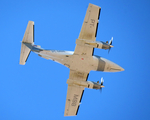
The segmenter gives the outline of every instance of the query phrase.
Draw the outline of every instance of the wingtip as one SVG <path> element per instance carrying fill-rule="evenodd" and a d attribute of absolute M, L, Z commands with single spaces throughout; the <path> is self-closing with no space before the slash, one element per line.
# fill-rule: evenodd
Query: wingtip
<path fill-rule="evenodd" d="M 30 21 L 27 23 L 30 23 L 34 25 L 34 21 Z"/>

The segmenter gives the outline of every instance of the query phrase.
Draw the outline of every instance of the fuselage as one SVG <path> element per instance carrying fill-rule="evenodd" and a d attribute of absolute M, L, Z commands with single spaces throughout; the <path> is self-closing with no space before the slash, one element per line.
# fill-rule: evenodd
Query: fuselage
<path fill-rule="evenodd" d="M 88 73 L 92 70 L 97 71 L 110 72 L 114 72 L 123 71 L 124 69 L 118 65 L 106 59 L 99 56 L 95 56 L 81 55 L 75 55 L 73 51 L 69 51 L 53 50 L 47 50 L 40 48 L 39 48 L 35 45 L 33 45 L 30 49 L 41 57 L 46 58 L 44 59 L 52 60 L 61 64 L 69 68 L 69 69 L 84 72 L 88 72 Z"/>

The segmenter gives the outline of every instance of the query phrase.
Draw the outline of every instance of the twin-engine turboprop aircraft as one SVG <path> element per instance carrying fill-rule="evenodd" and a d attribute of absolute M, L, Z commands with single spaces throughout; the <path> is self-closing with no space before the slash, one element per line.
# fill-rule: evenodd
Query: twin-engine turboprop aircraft
<path fill-rule="evenodd" d="M 33 21 L 29 21 L 23 38 L 21 47 L 20 64 L 23 65 L 25 64 L 29 55 L 31 51 L 46 59 L 55 61 L 64 65 L 70 69 L 69 79 L 67 80 L 68 86 L 66 102 L 65 111 L 64 116 L 72 116 L 77 115 L 82 96 L 83 96 L 84 88 L 99 89 L 103 88 L 103 80 L 101 80 L 101 83 L 97 82 L 87 81 L 89 73 L 92 70 L 96 71 L 109 72 L 114 72 L 123 71 L 124 69 L 118 65 L 108 60 L 98 56 L 94 55 L 93 54 L 94 48 L 106 49 L 110 50 L 110 48 L 114 46 L 112 46 L 112 38 L 109 43 L 95 41 L 97 32 L 99 16 L 101 8 L 98 6 L 91 4 L 89 4 L 83 24 L 81 30 L 79 37 L 76 40 L 76 46 L 74 52 L 72 51 L 47 50 L 45 50 L 39 46 L 35 45 L 34 44 L 34 23 Z"/>

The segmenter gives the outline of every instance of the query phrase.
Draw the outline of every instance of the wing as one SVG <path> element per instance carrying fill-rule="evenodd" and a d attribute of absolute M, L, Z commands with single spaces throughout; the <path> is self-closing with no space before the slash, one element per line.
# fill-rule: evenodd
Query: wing
<path fill-rule="evenodd" d="M 83 94 L 84 90 L 84 87 L 81 87 L 73 84 L 69 84 L 68 82 L 69 80 L 73 80 L 86 81 L 88 77 L 88 73 L 84 73 L 76 71 L 70 70 L 70 73 L 68 81 L 67 80 L 68 85 L 67 96 L 66 100 L 65 111 L 64 116 L 73 116 L 77 115 L 77 114 L 80 104 Z"/>
<path fill-rule="evenodd" d="M 101 8 L 98 6 L 91 4 L 89 4 L 83 24 L 80 32 L 79 37 L 76 41 L 76 45 L 77 43 L 74 54 L 87 55 L 93 55 L 93 49 L 94 51 L 93 47 L 89 47 L 81 45 L 79 45 L 77 41 L 80 40 L 84 39 L 87 40 L 95 41 L 97 33 L 98 24 L 99 16 Z"/>
<path fill-rule="evenodd" d="M 64 116 L 73 116 L 77 115 L 78 109 L 79 109 L 79 105 L 81 101 L 82 96 L 84 91 L 84 88 L 83 87 L 79 87 L 71 85 L 68 85 L 67 96 L 65 109 L 65 113 Z"/>

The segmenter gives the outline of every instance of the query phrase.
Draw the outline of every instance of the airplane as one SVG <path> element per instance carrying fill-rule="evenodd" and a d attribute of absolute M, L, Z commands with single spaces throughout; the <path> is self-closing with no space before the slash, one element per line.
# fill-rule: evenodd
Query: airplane
<path fill-rule="evenodd" d="M 89 74 L 90 71 L 113 72 L 125 71 L 124 70 L 124 69 L 118 65 L 106 59 L 96 55 L 93 55 L 94 49 L 95 48 L 110 50 L 113 46 L 112 47 L 112 42 L 113 38 L 108 42 L 96 41 L 97 30 L 101 8 L 99 6 L 89 3 L 81 30 L 78 39 L 76 39 L 76 46 L 74 51 L 54 50 L 46 50 L 42 48 L 38 45 L 34 45 L 34 23 L 33 21 L 29 21 L 22 41 L 21 43 L 20 64 L 24 66 L 26 62 L 31 51 L 35 53 L 39 56 L 48 60 L 52 60 L 61 64 L 69 68 L 70 70 L 69 79 L 67 79 L 67 83 L 68 85 L 66 101 L 64 116 L 76 116 L 80 105 L 82 96 L 83 96 L 84 88 L 98 89 L 102 89 L 104 87 L 103 84 L 103 79 L 102 77 L 100 84 L 99 82 L 87 81 Z"/>

